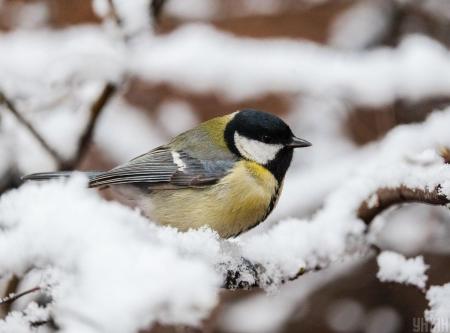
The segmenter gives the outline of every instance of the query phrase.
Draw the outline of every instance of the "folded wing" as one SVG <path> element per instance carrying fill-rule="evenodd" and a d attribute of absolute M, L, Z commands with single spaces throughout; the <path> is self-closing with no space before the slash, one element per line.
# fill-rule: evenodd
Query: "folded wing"
<path fill-rule="evenodd" d="M 136 158 L 127 163 L 105 172 L 99 174 L 90 179 L 89 185 L 93 187 L 124 184 L 133 184 L 141 186 L 143 185 L 149 189 L 166 188 L 173 188 L 200 187 L 216 183 L 220 179 L 232 168 L 234 161 L 230 160 L 200 160 L 191 156 L 186 151 L 173 151 L 167 146 L 162 146 Z"/>

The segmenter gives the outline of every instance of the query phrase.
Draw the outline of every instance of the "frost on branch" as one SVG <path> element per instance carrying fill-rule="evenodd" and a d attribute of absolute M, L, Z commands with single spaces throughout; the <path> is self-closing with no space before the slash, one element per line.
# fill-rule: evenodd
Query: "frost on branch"
<path fill-rule="evenodd" d="M 427 279 L 426 270 L 430 267 L 424 263 L 423 256 L 407 259 L 403 256 L 397 253 L 388 251 L 385 251 L 378 255 L 377 262 L 378 262 L 379 270 L 376 276 L 383 282 L 395 282 L 414 285 L 421 289 L 425 288 Z"/>
<path fill-rule="evenodd" d="M 450 282 L 442 286 L 431 286 L 427 293 L 426 297 L 429 302 L 429 309 L 425 313 L 426 318 L 433 325 L 432 333 L 446 333 L 450 332 Z"/>
<path fill-rule="evenodd" d="M 32 302 L 21 312 L 13 312 L 4 320 L 0 321 L 0 331 L 5 332 L 26 333 L 30 331 L 30 325 L 39 325 L 40 323 L 48 321 L 50 318 L 50 309 L 41 307 L 36 303 Z"/>

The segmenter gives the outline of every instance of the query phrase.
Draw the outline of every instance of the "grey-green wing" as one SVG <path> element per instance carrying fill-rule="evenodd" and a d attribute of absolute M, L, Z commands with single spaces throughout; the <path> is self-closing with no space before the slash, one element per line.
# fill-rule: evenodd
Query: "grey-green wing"
<path fill-rule="evenodd" d="M 181 150 L 175 151 L 168 146 L 162 146 L 136 158 L 125 164 L 95 176 L 90 180 L 89 185 L 93 187 L 126 184 L 133 184 L 141 187 L 144 186 L 150 190 L 160 188 L 172 188 L 201 187 L 216 183 L 219 180 L 233 167 L 235 160 L 201 160 L 192 156 L 189 152 Z"/>

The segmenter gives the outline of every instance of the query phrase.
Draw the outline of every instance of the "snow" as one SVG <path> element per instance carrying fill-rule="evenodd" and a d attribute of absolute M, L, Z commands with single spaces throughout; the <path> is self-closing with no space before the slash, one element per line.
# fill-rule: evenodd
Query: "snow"
<path fill-rule="evenodd" d="M 388 29 L 392 19 L 394 8 L 392 3 L 386 2 L 360 1 L 342 13 L 335 19 L 331 28 L 331 35 L 328 42 L 333 46 L 345 49 L 364 49 L 374 44 L 383 38 Z"/>
<path fill-rule="evenodd" d="M 31 31 L 16 31 L 5 34 L 0 34 L 0 69 L 4 75 L 2 79 L 1 88 L 5 90 L 8 96 L 13 97 L 22 96 L 31 99 L 45 98 L 42 94 L 42 89 L 70 90 L 71 86 L 87 80 L 108 80 L 115 81 L 119 79 L 122 74 L 121 70 L 124 66 L 121 62 L 125 60 L 123 54 L 124 50 L 121 43 L 111 38 L 102 30 L 94 26 L 81 26 L 76 28 L 59 31 L 55 31 L 43 29 L 38 29 Z M 24 85 L 16 85 L 21 79 Z M 53 92 L 49 95 L 54 98 L 55 93 Z M 71 84 L 65 88 L 64 84 Z"/>
<path fill-rule="evenodd" d="M 427 172 L 428 167 L 438 168 L 442 167 L 442 158 L 438 157 L 436 152 L 442 147 L 450 146 L 450 134 L 447 125 L 450 120 L 450 108 L 433 113 L 422 123 L 397 126 L 392 130 L 381 140 L 358 149 L 342 150 L 335 156 L 329 156 L 328 151 L 324 149 L 324 155 L 312 165 L 289 172 L 287 176 L 289 180 L 285 182 L 282 195 L 277 208 L 270 217 L 270 221 L 276 221 L 299 212 L 310 212 L 317 208 L 332 191 L 342 186 L 355 176 L 367 174 L 367 180 L 373 187 L 371 191 L 375 191 L 377 185 L 391 187 L 396 185 L 388 183 L 390 178 L 405 177 L 410 174 L 420 176 L 423 172 Z M 372 172 L 383 184 L 369 181 Z M 398 172 L 397 165 L 401 168 L 413 168 L 402 175 Z M 374 193 L 369 192 L 366 199 Z M 445 192 L 449 187 L 440 189 Z M 332 149 L 332 141 L 330 145 L 329 149 Z M 336 148 L 339 152 L 339 143 Z M 435 175 L 437 182 L 439 176 Z M 311 140 L 315 145 L 315 140 Z"/>
<path fill-rule="evenodd" d="M 29 333 L 30 331 L 29 324 L 35 322 L 45 321 L 49 319 L 49 309 L 41 307 L 36 303 L 32 302 L 21 312 L 13 312 L 4 320 L 0 320 L 0 332 Z M 32 332 L 45 332 L 45 329 L 37 329 Z"/>
<path fill-rule="evenodd" d="M 158 115 L 158 121 L 163 127 L 168 134 L 169 137 L 173 137 L 194 127 L 200 122 L 194 111 L 191 106 L 187 103 L 182 101 L 172 100 L 171 101 L 163 102 L 159 107 L 157 111 Z"/>
<path fill-rule="evenodd" d="M 86 179 L 76 177 L 68 182 L 30 183 L 2 196 L 0 200 L 0 222 L 8 232 L 1 234 L 0 251 L 0 272 L 23 274 L 31 267 L 45 268 L 52 267 L 63 271 L 62 277 L 51 291 L 55 301 L 50 306 L 57 322 L 67 326 L 68 331 L 89 325 L 82 318 L 87 318 L 97 326 L 110 331 L 130 332 L 158 321 L 172 323 L 196 323 L 210 312 L 217 299 L 217 293 L 227 270 L 243 269 L 238 266 L 241 257 L 264 267 L 259 276 L 259 284 L 272 290 L 288 277 L 295 276 L 299 271 L 323 267 L 364 253 L 366 246 L 364 239 L 365 225 L 356 217 L 356 211 L 362 201 L 368 198 L 380 187 L 393 187 L 405 184 L 411 187 L 433 190 L 440 183 L 442 192 L 448 195 L 450 184 L 441 180 L 450 178 L 450 166 L 436 162 L 426 166 L 408 163 L 401 155 L 366 164 L 353 177 L 330 194 L 324 201 L 324 208 L 309 219 L 293 218 L 281 221 L 264 232 L 244 236 L 234 240 L 220 240 L 215 232 L 205 229 L 184 233 L 151 224 L 137 212 L 116 203 L 102 201 L 93 190 L 84 189 Z M 381 257 L 381 279 L 400 281 L 424 288 L 426 266 L 421 258 L 407 260 L 396 254 L 385 253 Z M 420 127 L 424 132 L 433 124 L 435 138 L 447 135 L 438 131 L 443 119 L 449 115 L 448 111 L 435 115 L 421 126 L 413 125 L 406 126 L 387 136 L 386 142 L 395 142 L 394 138 L 404 132 L 413 133 Z M 252 275 L 243 274 L 242 281 L 254 282 Z M 120 317 L 122 311 L 129 313 L 127 321 Z M 111 303 L 110 298 L 122 300 Z M 121 318 L 119 323 L 110 318 Z M 382 153 L 384 143 L 378 146 Z M 421 145 L 414 150 L 423 151 Z"/>
<path fill-rule="evenodd" d="M 366 318 L 364 326 L 365 332 L 370 333 L 378 333 L 383 332 L 387 333 L 400 332 L 403 324 L 403 319 L 394 307 L 386 306 L 382 306 L 370 311 Z"/>
<path fill-rule="evenodd" d="M 150 9 L 150 0 L 135 0 L 131 2 L 123 0 L 113 0 L 114 5 L 118 15 L 122 23 L 121 23 L 123 31 L 127 36 L 131 36 L 145 32 L 151 33 L 152 28 L 151 15 L 149 15 Z"/>
<path fill-rule="evenodd" d="M 121 98 L 114 98 L 107 106 L 103 112 L 97 124 L 96 130 L 94 134 L 94 141 L 118 164 L 126 162 L 133 158 L 142 154 L 157 146 L 164 144 L 169 138 L 163 130 L 143 112 L 127 103 Z"/>
<path fill-rule="evenodd" d="M 358 331 L 361 327 L 364 320 L 364 310 L 363 306 L 359 303 L 353 300 L 349 299 L 341 299 L 334 302 L 328 307 L 326 319 L 328 324 L 334 331 L 341 332 L 351 332 Z"/>
<path fill-rule="evenodd" d="M 142 34 L 152 34 L 152 21 L 150 13 L 150 0 L 135 0 L 131 2 L 120 0 L 112 0 L 111 3 L 107 0 L 92 0 L 92 8 L 97 15 L 104 20 L 105 23 L 109 24 L 113 15 L 116 15 L 119 22 L 114 22 L 120 26 L 115 28 L 120 28 L 120 33 L 127 38 L 132 38 Z M 106 25 L 109 29 L 111 26 Z M 113 8 L 110 7 L 112 3 Z"/>
<path fill-rule="evenodd" d="M 57 105 L 47 105 L 45 111 L 32 113 L 26 112 L 22 112 L 23 116 L 32 123 L 35 128 L 41 135 L 59 155 L 66 159 L 72 158 L 77 148 L 78 139 L 85 127 L 90 106 L 99 93 L 103 86 L 95 82 L 89 82 L 74 94 L 73 100 L 69 98 Z M 12 164 L 23 174 L 34 172 L 40 170 L 44 171 L 54 169 L 56 165 L 55 161 L 49 155 L 24 126 L 18 122 L 16 118 L 7 111 L 3 111 L 1 105 L 0 107 L 3 116 L 0 128 L 6 137 L 5 148 L 13 152 L 10 156 Z M 21 110 L 29 110 L 23 103 L 17 103 L 17 108 Z"/>
<path fill-rule="evenodd" d="M 424 37 L 414 36 L 405 39 L 397 49 L 381 48 L 356 54 L 336 50 L 308 42 L 285 39 L 271 39 L 259 40 L 238 37 L 218 31 L 206 26 L 193 24 L 182 27 L 163 37 L 156 37 L 152 45 L 143 45 L 135 52 L 135 61 L 131 62 L 131 71 L 151 81 L 166 82 L 194 92 L 217 91 L 229 98 L 237 100 L 256 96 L 269 92 L 297 93 L 301 92 L 315 96 L 333 96 L 343 98 L 353 102 L 375 105 L 383 105 L 401 97 L 416 99 L 445 93 L 450 85 L 448 51 L 438 43 Z M 272 52 L 265 52 L 268 48 Z"/>
<path fill-rule="evenodd" d="M 168 1 L 164 8 L 164 15 L 174 16 L 178 18 L 185 19 L 207 19 L 214 18 L 219 12 L 220 6 L 219 1 L 215 0 L 184 0 L 182 1 Z"/>
<path fill-rule="evenodd" d="M 426 297 L 429 302 L 429 309 L 425 313 L 426 319 L 431 323 L 433 327 L 431 333 L 446 333 L 450 332 L 450 283 L 440 286 L 431 286 L 426 294 Z"/>
<path fill-rule="evenodd" d="M 424 260 L 422 256 L 418 256 L 414 258 L 407 259 L 403 256 L 401 254 L 389 251 L 384 251 L 378 255 L 377 260 L 379 270 L 376 276 L 383 282 L 397 282 L 416 286 L 421 289 L 425 288 L 428 277 L 427 278 L 426 272 L 429 266 L 425 264 Z"/>
<path fill-rule="evenodd" d="M 277 332 L 289 319 L 295 310 L 296 318 L 307 315 L 308 307 L 308 298 L 315 292 L 327 284 L 342 276 L 359 264 L 359 262 L 352 260 L 318 272 L 312 272 L 304 276 L 300 279 L 287 283 L 274 293 L 261 293 L 247 297 L 234 303 L 230 306 L 224 309 L 221 317 L 219 323 L 221 329 L 228 332 L 251 333 Z"/>
<path fill-rule="evenodd" d="M 434 248 L 440 248 L 436 242 L 437 235 L 442 227 L 442 217 L 448 214 L 447 208 L 423 205 L 408 204 L 410 205 L 403 205 L 401 209 L 391 209 L 384 214 L 376 218 L 372 224 L 370 237 L 374 236 L 374 241 L 379 248 L 388 249 L 401 253 L 409 257 L 425 251 L 429 252 Z M 441 238 L 446 238 L 445 233 L 443 233 Z"/>
<path fill-rule="evenodd" d="M 108 0 L 92 0 L 92 8 L 94 11 L 98 16 L 103 18 L 107 16 L 110 11 L 110 6 Z"/>
<path fill-rule="evenodd" d="M 426 149 L 420 153 L 410 155 L 405 157 L 412 163 L 427 165 L 438 163 L 442 163 L 443 159 L 438 153 L 435 149 Z"/>
<path fill-rule="evenodd" d="M 191 24 L 166 35 L 149 37 L 144 42 L 127 44 L 102 27 L 86 25 L 55 31 L 45 29 L 23 30 L 0 34 L 0 70 L 2 77 L 0 88 L 14 101 L 21 112 L 40 128 L 50 143 L 62 156 L 71 156 L 85 110 L 92 98 L 92 92 L 106 81 L 118 82 L 126 75 L 134 75 L 151 82 L 170 83 L 190 92 L 222 92 L 231 99 L 240 99 L 278 91 L 309 96 L 309 103 L 294 105 L 293 109 L 311 109 L 310 118 L 318 112 L 325 112 L 329 121 L 328 129 L 323 126 L 315 130 L 309 129 L 307 133 L 313 133 L 311 141 L 325 147 L 330 140 L 321 132 L 328 130 L 330 135 L 344 136 L 336 127 L 346 113 L 345 100 L 357 103 L 381 105 L 400 97 L 415 99 L 439 95 L 450 88 L 448 54 L 439 44 L 424 37 L 413 36 L 406 39 L 397 49 L 381 48 L 355 54 L 303 41 L 287 39 L 259 40 L 238 37 L 198 24 Z M 303 184 L 313 179 L 318 190 L 305 197 L 301 204 L 303 212 L 315 208 L 327 191 L 337 185 L 351 165 L 360 158 L 348 141 L 339 139 L 334 148 L 328 143 L 329 158 L 336 158 L 333 172 L 321 169 L 322 151 L 302 153 L 308 164 L 317 163 L 311 172 L 317 175 L 312 177 L 302 169 L 286 186 L 286 192 L 293 188 L 311 188 Z M 19 155 L 3 165 L 17 164 L 18 169 L 23 173 L 53 168 L 54 163 L 19 125 L 14 127 L 8 119 L 1 126 L 15 137 L 8 139 L 8 149 L 17 145 L 24 148 L 17 150 Z M 149 132 L 139 144 L 132 145 L 128 157 L 134 152 L 139 154 L 164 141 L 177 130 L 168 127 L 168 133 L 163 133 L 156 126 L 148 125 L 146 131 L 142 125 L 139 133 Z M 162 109 L 185 109 L 181 105 L 165 104 Z M 120 14 L 126 16 L 128 12 L 122 11 L 120 1 L 116 4 Z M 145 1 L 127 9 L 131 11 L 145 5 Z M 102 2 L 97 0 L 95 7 L 102 13 Z M 424 136 L 426 143 L 436 135 L 429 131 L 430 136 Z M 124 161 L 126 153 L 117 153 L 119 160 Z M 129 106 L 120 101 L 121 108 L 128 110 Z M 283 201 L 287 194 L 281 198 L 280 207 L 285 207 Z M 147 27 L 149 22 L 135 22 Z M 163 125 L 170 123 L 162 116 Z M 49 123 L 40 125 L 39 119 Z M 299 122 L 309 121 L 304 116 Z M 269 46 L 273 52 L 264 52 Z M 320 105 L 317 100 L 328 101 Z M 307 179 L 302 178 L 302 174 L 308 174 Z M 277 211 L 289 212 L 288 208 Z M 260 71 L 262 63 L 266 70 Z M 360 77 L 368 77 L 361 82 Z M 61 117 L 69 121 L 57 120 Z M 126 147 L 125 143 L 117 147 Z"/>
<path fill-rule="evenodd" d="M 42 28 L 48 23 L 50 15 L 48 7 L 41 3 L 28 3 L 28 4 L 20 6 L 14 11 L 10 19 L 18 29 L 29 29 Z"/>
<path fill-rule="evenodd" d="M 448 165 L 436 165 L 425 169 L 404 163 L 388 164 L 381 165 L 377 163 L 364 166 L 364 170 L 360 170 L 352 179 L 347 179 L 345 183 L 327 197 L 324 202 L 324 208 L 316 213 L 311 220 L 288 219 L 280 221 L 277 225 L 265 232 L 247 237 L 242 245 L 244 257 L 254 262 L 258 262 L 269 268 L 269 274 L 276 283 L 278 277 L 295 275 L 300 268 L 311 269 L 324 266 L 344 256 L 353 245 L 348 238 L 359 239 L 366 228 L 356 215 L 359 205 L 380 187 L 396 187 L 403 184 L 413 188 L 434 190 L 442 182 L 442 192 L 448 195 L 450 183 L 441 181 L 450 177 L 450 169 Z M 270 247 L 265 246 L 270 243 Z"/>
<path fill-rule="evenodd" d="M 165 82 L 193 92 L 220 92 L 229 98 L 236 100 L 258 96 L 269 92 L 302 93 L 313 96 L 338 97 L 357 103 L 380 105 L 392 102 L 396 98 L 416 99 L 445 94 L 450 86 L 450 65 L 448 53 L 440 44 L 425 37 L 415 36 L 407 37 L 397 49 L 380 48 L 355 54 L 308 42 L 285 39 L 257 40 L 233 36 L 203 25 L 191 24 L 176 30 L 170 34 L 148 38 L 143 43 L 134 43 L 125 51 L 123 43 L 98 27 L 82 26 L 54 32 L 45 30 L 21 31 L 0 35 L 0 68 L 5 74 L 3 88 L 14 95 L 33 84 L 48 80 L 60 82 L 72 77 L 78 80 L 91 78 L 115 80 L 124 73 L 131 73 L 151 82 Z M 28 78 L 28 83 L 23 87 L 11 86 L 20 78 Z M 131 26 L 130 32 L 141 28 Z M 266 70 L 260 71 L 262 65 Z M 120 9 L 121 1 L 117 5 Z"/>
<path fill-rule="evenodd" d="M 150 325 L 156 321 L 194 325 L 207 315 L 217 302 L 217 293 L 221 280 L 220 275 L 202 259 L 193 257 L 188 252 L 174 246 L 169 238 L 167 245 L 163 234 L 179 234 L 174 231 L 164 230 L 159 236 L 153 226 L 136 212 L 116 203 L 103 201 L 94 191 L 86 189 L 86 179 L 78 176 L 67 182 L 55 181 L 44 184 L 29 183 L 0 197 L 0 216 L 3 232 L 0 237 L 0 271 L 24 275 L 31 267 L 46 268 L 53 267 L 62 271 L 60 279 L 52 291 L 54 301 L 48 306 L 57 323 L 67 332 L 132 332 Z M 202 235 L 186 233 L 180 237 L 191 251 L 196 248 L 189 241 L 191 235 L 195 244 Z M 13 312 L 2 325 L 15 325 L 17 313 Z M 210 250 L 206 242 L 202 242 L 203 249 Z M 210 231 L 207 236 L 215 241 Z"/>

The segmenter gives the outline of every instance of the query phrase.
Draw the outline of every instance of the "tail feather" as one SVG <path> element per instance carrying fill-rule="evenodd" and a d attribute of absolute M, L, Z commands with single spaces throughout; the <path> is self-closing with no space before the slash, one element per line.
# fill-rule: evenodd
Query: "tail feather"
<path fill-rule="evenodd" d="M 30 174 L 22 177 L 22 181 L 33 180 L 38 181 L 43 180 L 47 180 L 57 178 L 67 178 L 73 175 L 74 171 L 58 171 L 56 172 L 46 172 Z M 91 179 L 98 175 L 102 173 L 101 171 L 89 171 L 85 172 L 80 172 L 86 175 L 89 179 Z M 81 171 L 75 171 L 78 173 Z"/>

